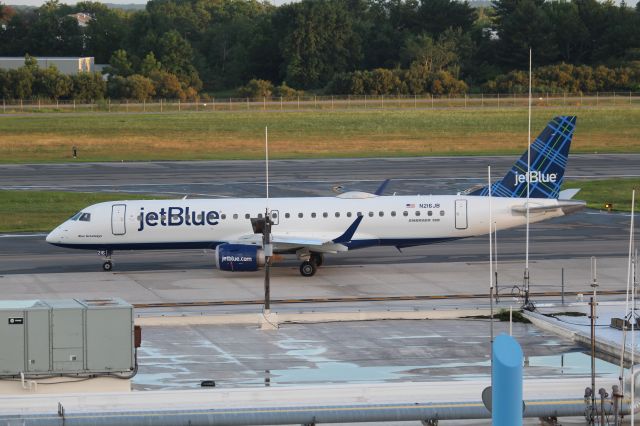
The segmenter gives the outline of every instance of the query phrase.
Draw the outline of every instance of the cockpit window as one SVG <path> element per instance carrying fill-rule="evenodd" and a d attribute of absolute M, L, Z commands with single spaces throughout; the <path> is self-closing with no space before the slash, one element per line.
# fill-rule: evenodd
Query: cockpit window
<path fill-rule="evenodd" d="M 79 212 L 73 215 L 73 216 L 69 218 L 69 220 L 74 221 L 78 220 L 78 219 L 82 214 L 82 212 Z"/>
<path fill-rule="evenodd" d="M 91 214 L 89 213 L 82 213 L 79 218 L 78 220 L 81 221 L 89 222 L 91 219 Z"/>

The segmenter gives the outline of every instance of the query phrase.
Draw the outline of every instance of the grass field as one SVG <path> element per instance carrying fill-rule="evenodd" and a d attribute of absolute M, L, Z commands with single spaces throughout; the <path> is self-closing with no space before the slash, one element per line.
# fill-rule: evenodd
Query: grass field
<path fill-rule="evenodd" d="M 2 191 L 0 193 L 0 232 L 28 232 L 49 231 L 81 209 L 95 203 L 123 199 L 141 199 L 162 198 L 157 196 L 147 195 L 143 196 L 119 193 L 86 193 L 43 191 Z"/>
<path fill-rule="evenodd" d="M 616 179 L 581 181 L 568 181 L 562 186 L 565 188 L 581 188 L 581 190 L 574 198 L 587 201 L 587 208 L 605 210 L 604 203 L 613 203 L 612 211 L 620 211 L 629 212 L 631 209 L 631 202 L 632 190 L 636 189 L 635 212 L 638 213 L 640 193 L 640 178 L 634 178 L 632 179 Z"/>
<path fill-rule="evenodd" d="M 220 112 L 164 114 L 50 114 L 0 117 L 0 162 L 9 163 L 38 162 L 225 159 L 259 159 L 264 157 L 264 127 L 269 126 L 270 157 L 275 158 L 306 158 L 492 154 L 513 154 L 523 152 L 527 142 L 527 109 L 515 107 L 499 109 L 492 108 L 428 110 L 287 112 Z M 558 114 L 578 114 L 578 122 L 572 152 L 640 152 L 640 107 L 604 107 L 600 108 L 568 106 L 563 108 L 534 108 L 532 127 L 533 138 L 539 133 L 550 118 Z M 78 148 L 78 160 L 72 160 L 72 146 Z"/>
<path fill-rule="evenodd" d="M 160 198 L 152 195 L 145 196 L 117 193 L 84 193 L 33 191 L 0 191 L 0 232 L 28 232 L 49 231 L 79 210 L 91 204 L 106 201 L 129 199 L 143 199 Z M 576 198 L 586 200 L 589 208 L 602 209 L 605 202 L 613 202 L 615 211 L 629 211 L 631 204 L 631 189 L 636 188 L 636 210 L 640 204 L 637 200 L 640 196 L 640 179 L 619 179 L 615 180 L 583 181 L 566 182 L 564 188 L 583 188 Z"/>

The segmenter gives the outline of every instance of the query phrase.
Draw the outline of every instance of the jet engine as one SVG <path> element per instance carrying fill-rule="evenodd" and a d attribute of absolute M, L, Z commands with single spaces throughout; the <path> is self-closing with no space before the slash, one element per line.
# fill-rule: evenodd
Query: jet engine
<path fill-rule="evenodd" d="M 258 268 L 265 265 L 265 257 L 263 249 L 255 245 L 235 244 L 226 243 L 217 246 L 215 255 L 216 263 L 216 267 L 220 270 L 238 272 L 249 272 L 258 270 Z"/>

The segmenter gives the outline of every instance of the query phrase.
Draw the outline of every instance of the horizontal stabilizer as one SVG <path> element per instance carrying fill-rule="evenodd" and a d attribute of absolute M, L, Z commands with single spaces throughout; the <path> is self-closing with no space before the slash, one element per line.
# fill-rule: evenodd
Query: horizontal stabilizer
<path fill-rule="evenodd" d="M 567 189 L 562 191 L 560 191 L 558 198 L 562 200 L 569 200 L 573 198 L 581 189 L 582 188 L 575 188 L 571 189 Z"/>
<path fill-rule="evenodd" d="M 578 211 L 584 209 L 586 206 L 586 202 L 578 200 L 558 200 L 557 204 L 547 205 L 529 205 L 529 213 L 544 213 L 542 212 L 561 210 L 566 214 Z M 527 206 L 526 205 L 515 206 L 511 207 L 513 212 L 519 214 L 526 214 L 527 210 Z"/>

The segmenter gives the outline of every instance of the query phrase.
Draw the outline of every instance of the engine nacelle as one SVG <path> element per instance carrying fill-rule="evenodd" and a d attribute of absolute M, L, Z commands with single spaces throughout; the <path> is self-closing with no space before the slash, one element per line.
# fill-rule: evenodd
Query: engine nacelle
<path fill-rule="evenodd" d="M 260 267 L 264 266 L 265 262 L 265 258 L 263 249 L 254 245 L 234 244 L 226 243 L 217 246 L 215 256 L 217 269 L 225 271 L 242 272 L 256 271 Z"/>

